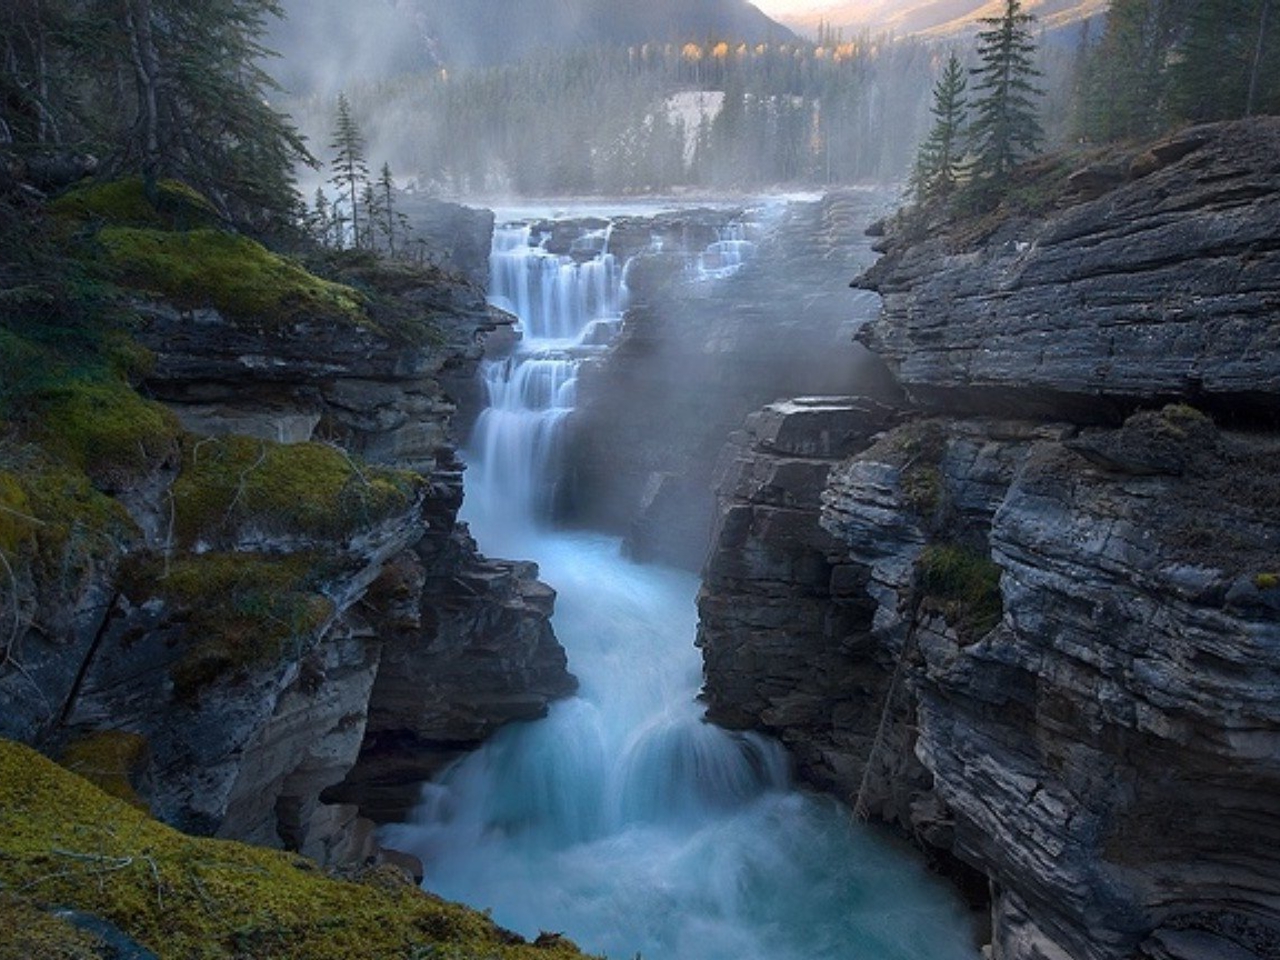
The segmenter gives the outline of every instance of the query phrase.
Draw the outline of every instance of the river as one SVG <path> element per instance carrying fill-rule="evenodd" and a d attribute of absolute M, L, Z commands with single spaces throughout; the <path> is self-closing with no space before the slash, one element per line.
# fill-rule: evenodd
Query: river
<path fill-rule="evenodd" d="M 586 950 L 623 960 L 881 960 L 974 960 L 969 917 L 957 897 L 902 843 L 855 821 L 846 807 L 793 786 L 783 748 L 760 735 L 726 732 L 701 720 L 701 658 L 695 646 L 697 578 L 690 573 L 625 559 L 616 538 L 554 529 L 545 519 L 556 494 L 556 469 L 574 402 L 577 363 L 599 338 L 590 329 L 615 320 L 625 305 L 624 269 L 608 251 L 607 232 L 595 257 L 580 263 L 547 254 L 526 226 L 496 230 L 490 297 L 519 316 L 525 337 L 514 358 L 488 363 L 484 372 L 491 405 L 478 422 L 469 461 L 465 515 L 482 549 L 490 555 L 535 560 L 558 593 L 554 625 L 580 683 L 578 695 L 555 704 L 544 721 L 510 726 L 423 789 L 422 801 L 408 823 L 384 828 L 383 843 L 417 854 L 425 863 L 427 889 L 490 911 L 497 922 L 531 938 L 544 930 L 564 933 Z"/>

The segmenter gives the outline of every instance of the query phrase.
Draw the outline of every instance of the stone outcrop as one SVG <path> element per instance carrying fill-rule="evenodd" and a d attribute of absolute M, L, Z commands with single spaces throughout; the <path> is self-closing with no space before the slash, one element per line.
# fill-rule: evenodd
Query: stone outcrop
<path fill-rule="evenodd" d="M 935 224 L 884 241 L 885 256 L 856 283 L 881 294 L 885 304 L 880 318 L 863 329 L 860 339 L 888 363 L 903 386 L 918 400 L 1002 415 L 1012 406 L 1052 417 L 1065 412 L 1105 420 L 1143 404 L 1185 399 L 1226 417 L 1274 417 L 1280 389 L 1280 330 L 1273 320 L 1280 294 L 1280 122 L 1266 118 L 1189 130 L 1127 161 L 1112 160 L 1115 176 L 1088 190 L 1078 203 L 1085 168 L 1060 187 L 1059 208 L 1041 217 L 1011 216 L 959 231 Z"/>
<path fill-rule="evenodd" d="M 119 511 L 120 537 L 90 551 L 74 577 L 47 583 L 39 614 L 24 621 L 0 684 L 7 703 L 0 731 L 57 753 L 125 734 L 142 744 L 122 773 L 158 817 L 185 830 L 295 849 L 328 863 L 362 859 L 373 851 L 371 816 L 401 814 L 414 801 L 413 787 L 459 750 L 474 745 L 506 722 L 537 717 L 575 686 L 549 624 L 554 595 L 532 565 L 484 559 L 457 520 L 463 477 L 451 437 L 452 384 L 472 379 L 488 332 L 509 320 L 489 313 L 481 289 L 433 270 L 414 273 L 359 265 L 362 284 L 379 290 L 364 324 L 230 317 L 213 309 L 183 310 L 163 301 L 140 301 L 138 339 L 154 356 L 144 389 L 169 407 L 191 434 L 101 509 Z M 399 792 L 387 800 L 388 778 Z"/>
<path fill-rule="evenodd" d="M 731 728 L 764 729 L 780 737 L 791 749 L 806 779 L 851 798 L 857 789 L 860 772 L 846 757 L 867 753 L 850 747 L 851 740 L 867 740 L 874 734 L 875 706 L 885 694 L 889 672 L 872 657 L 853 682 L 849 670 L 870 652 L 867 637 L 872 606 L 857 601 L 849 565 L 838 562 L 841 544 L 817 523 L 829 471 L 893 422 L 894 412 L 873 402 L 850 397 L 779 402 L 752 416 L 724 449 L 717 475 L 718 501 L 717 519 L 699 601 L 700 624 L 698 642 L 704 653 L 708 718 Z"/>
<path fill-rule="evenodd" d="M 860 282 L 883 292 L 884 312 L 861 336 L 885 356 L 917 406 L 872 424 L 853 401 L 831 401 L 832 431 L 851 440 L 798 488 L 775 479 L 792 457 L 751 435 L 730 445 L 721 479 L 717 536 L 700 602 L 710 716 L 731 725 L 772 729 L 794 750 L 802 775 L 855 803 L 859 813 L 897 823 L 952 871 L 961 862 L 990 880 L 990 954 L 999 960 L 1271 960 L 1280 955 L 1280 718 L 1273 693 L 1280 673 L 1279 440 L 1269 420 L 1278 395 L 1271 370 L 1280 263 L 1276 258 L 1276 120 L 1195 129 L 1117 166 L 1115 176 L 1071 176 L 1047 215 L 954 226 L 927 239 L 886 238 L 887 256 Z M 763 415 L 804 430 L 810 411 L 776 404 Z"/>

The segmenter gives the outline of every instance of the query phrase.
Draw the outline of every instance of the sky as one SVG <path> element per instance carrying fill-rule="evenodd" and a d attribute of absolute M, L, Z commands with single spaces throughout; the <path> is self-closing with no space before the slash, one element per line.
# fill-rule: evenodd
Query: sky
<path fill-rule="evenodd" d="M 838 5 L 838 0 L 752 0 L 755 6 L 771 17 L 782 17 L 813 12 L 833 7 Z"/>

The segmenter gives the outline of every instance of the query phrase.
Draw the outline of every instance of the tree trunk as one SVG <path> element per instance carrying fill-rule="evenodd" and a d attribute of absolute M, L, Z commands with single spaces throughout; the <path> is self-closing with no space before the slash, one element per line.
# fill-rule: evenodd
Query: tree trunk
<path fill-rule="evenodd" d="M 152 32 L 151 0 L 126 0 L 124 25 L 128 36 L 137 92 L 137 125 L 140 129 L 141 158 L 145 189 L 148 196 L 154 202 L 158 194 L 156 185 L 162 171 L 163 161 L 161 146 L 161 123 L 159 107 L 159 60 Z"/>
<path fill-rule="evenodd" d="M 1269 14 L 1270 0 L 1263 0 L 1261 7 L 1257 41 L 1251 69 L 1245 112 L 1246 117 L 1252 116 L 1256 107 L 1257 88 L 1262 65 Z"/>

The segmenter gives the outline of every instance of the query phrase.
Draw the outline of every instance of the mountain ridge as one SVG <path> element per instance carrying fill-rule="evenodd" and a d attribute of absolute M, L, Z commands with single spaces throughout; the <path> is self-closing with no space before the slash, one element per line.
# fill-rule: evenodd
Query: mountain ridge
<path fill-rule="evenodd" d="M 851 34 L 868 29 L 874 33 L 887 32 L 900 36 L 917 36 L 939 39 L 973 32 L 982 18 L 999 15 L 1002 4 L 999 0 L 846 0 L 825 9 L 814 9 L 798 14 L 778 18 L 782 23 L 803 34 L 814 35 L 820 23 Z M 1049 30 L 1059 29 L 1105 13 L 1106 0 L 1025 0 L 1023 9 L 1037 17 L 1042 27 Z"/>
<path fill-rule="evenodd" d="M 403 74 L 430 70 L 491 66 L 581 48 L 727 39 L 752 43 L 795 39 L 795 34 L 745 0 L 649 0 L 640 6 L 628 0 L 470 0 L 465 4 L 445 0 L 285 0 L 285 19 L 273 25 L 266 45 L 282 54 L 272 71 L 289 93 L 331 95 L 358 82 L 384 80 Z"/>

